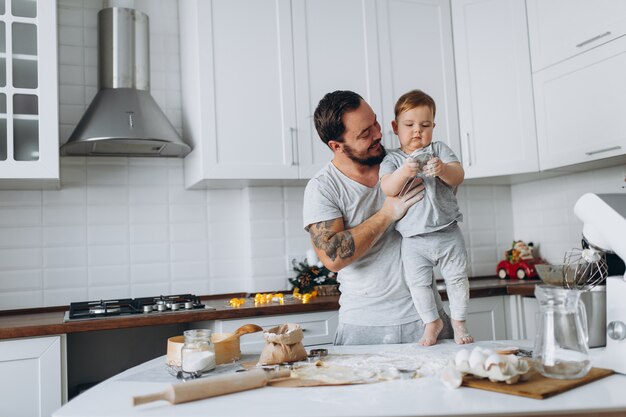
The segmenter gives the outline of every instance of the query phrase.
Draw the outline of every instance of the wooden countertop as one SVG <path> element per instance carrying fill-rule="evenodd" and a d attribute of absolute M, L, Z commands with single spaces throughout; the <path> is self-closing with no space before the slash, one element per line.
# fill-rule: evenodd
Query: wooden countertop
<path fill-rule="evenodd" d="M 200 310 L 159 313 L 154 312 L 146 315 L 136 315 L 64 322 L 66 307 L 59 307 L 4 311 L 0 311 L 0 339 L 7 339 L 103 330 L 107 330 L 224 319 L 229 319 L 335 310 L 339 309 L 338 296 L 317 297 L 304 304 L 297 300 L 286 300 L 282 306 L 276 303 L 255 306 L 251 297 L 244 306 L 237 308 L 230 307 L 228 301 L 234 297 L 250 297 L 250 294 L 229 295 L 201 297 L 203 303 L 215 308 L 215 310 Z M 470 279 L 470 297 L 475 298 L 492 296 L 517 294 L 525 296 L 532 296 L 535 284 L 541 281 L 502 280 L 488 277 Z M 439 289 L 443 299 L 448 299 L 442 281 Z"/>

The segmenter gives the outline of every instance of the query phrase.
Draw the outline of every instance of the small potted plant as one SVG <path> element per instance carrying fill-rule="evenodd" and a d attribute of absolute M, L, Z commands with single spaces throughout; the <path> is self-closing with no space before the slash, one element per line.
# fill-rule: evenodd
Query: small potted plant
<path fill-rule="evenodd" d="M 289 282 L 293 285 L 293 290 L 297 289 L 300 294 L 308 294 L 314 291 L 320 296 L 339 295 L 338 284 L 335 273 L 326 268 L 318 258 L 314 250 L 311 249 L 307 251 L 306 257 L 303 261 L 292 260 L 293 269 L 296 273 L 295 278 L 289 278 Z"/>

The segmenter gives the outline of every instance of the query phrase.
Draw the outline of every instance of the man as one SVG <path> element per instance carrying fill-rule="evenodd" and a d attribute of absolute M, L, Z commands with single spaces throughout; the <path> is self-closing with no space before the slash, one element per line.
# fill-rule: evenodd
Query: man
<path fill-rule="evenodd" d="M 334 344 L 368 344 L 417 342 L 423 333 L 424 325 L 414 307 L 404 279 L 400 253 L 401 237 L 391 226 L 406 213 L 407 209 L 423 197 L 423 185 L 419 184 L 401 197 L 386 197 L 379 186 L 379 166 L 386 153 L 381 143 L 381 128 L 371 107 L 356 93 L 349 91 L 335 91 L 323 97 L 315 111 L 314 118 L 316 129 L 323 142 L 328 145 L 334 155 L 332 160 L 309 181 L 305 191 L 303 217 L 305 229 L 310 233 L 313 246 L 319 258 L 329 270 L 338 271 L 341 292 L 338 328 Z M 449 319 L 443 310 L 439 293 L 433 285 L 437 305 L 445 326 L 439 338 L 451 337 Z"/>

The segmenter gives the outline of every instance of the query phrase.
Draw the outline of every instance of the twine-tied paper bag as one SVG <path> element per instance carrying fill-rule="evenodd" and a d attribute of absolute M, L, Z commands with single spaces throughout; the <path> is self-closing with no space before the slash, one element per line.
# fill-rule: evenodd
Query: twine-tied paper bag
<path fill-rule="evenodd" d="M 263 336 L 266 342 L 259 360 L 259 364 L 277 364 L 287 362 L 301 361 L 306 359 L 307 354 L 302 342 L 304 335 L 300 325 L 295 323 L 286 323 L 268 330 L 264 332 Z"/>

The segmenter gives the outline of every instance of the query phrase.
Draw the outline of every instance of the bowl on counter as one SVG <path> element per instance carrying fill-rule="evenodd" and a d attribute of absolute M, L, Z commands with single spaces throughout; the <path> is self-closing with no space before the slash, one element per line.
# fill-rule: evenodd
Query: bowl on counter
<path fill-rule="evenodd" d="M 589 275 L 588 270 L 583 268 L 577 269 L 575 265 L 569 267 L 565 264 L 536 264 L 535 268 L 540 279 L 546 284 L 559 287 L 568 288 L 573 288 L 577 286 L 576 283 L 581 284 L 585 283 Z"/>
<path fill-rule="evenodd" d="M 565 265 L 563 264 L 554 265 L 548 264 L 540 264 L 534 266 L 540 279 L 546 284 L 559 287 L 565 287 L 564 275 Z"/>
<path fill-rule="evenodd" d="M 218 365 L 232 362 L 241 358 L 240 341 L 239 337 L 223 341 L 226 337 L 232 335 L 232 333 L 212 333 L 211 337 L 215 350 L 216 365 Z M 166 360 L 166 364 L 181 367 L 181 351 L 184 344 L 184 336 L 181 335 L 168 338 Z"/>

